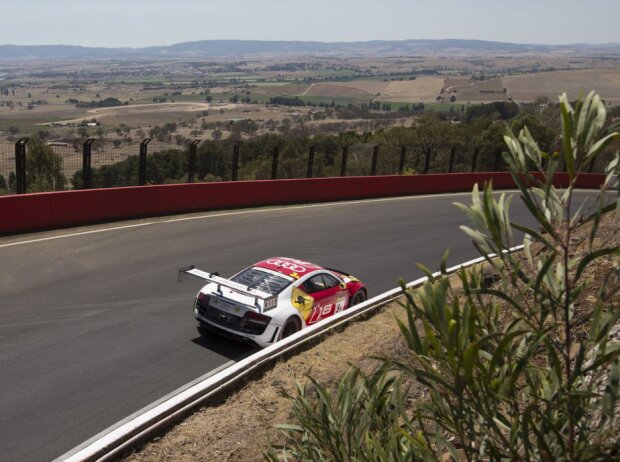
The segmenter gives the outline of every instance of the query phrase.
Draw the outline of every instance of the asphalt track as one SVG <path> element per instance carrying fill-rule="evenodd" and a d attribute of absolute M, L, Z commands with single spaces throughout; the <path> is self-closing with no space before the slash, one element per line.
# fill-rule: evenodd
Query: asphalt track
<path fill-rule="evenodd" d="M 366 282 L 371 296 L 396 287 L 400 278 L 410 281 L 420 276 L 416 261 L 436 268 L 445 249 L 450 248 L 450 262 L 455 264 L 477 256 L 467 237 L 457 228 L 467 220 L 451 203 L 469 201 L 467 193 L 440 196 L 400 198 L 188 215 L 79 228 L 5 238 L 0 239 L 0 460 L 40 461 L 53 459 L 132 413 L 215 368 L 252 352 L 249 347 L 216 337 L 204 340 L 198 335 L 190 306 L 201 281 L 177 282 L 177 268 L 191 264 L 227 276 L 256 261 L 269 256 L 290 256 L 349 271 Z M 515 200 L 512 217 L 522 223 L 526 214 Z"/>

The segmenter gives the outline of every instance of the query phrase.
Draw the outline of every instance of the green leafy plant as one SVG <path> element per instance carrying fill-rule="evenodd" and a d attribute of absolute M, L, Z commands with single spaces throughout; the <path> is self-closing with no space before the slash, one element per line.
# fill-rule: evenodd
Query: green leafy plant
<path fill-rule="evenodd" d="M 298 423 L 278 426 L 298 443 L 289 449 L 285 446 L 273 446 L 264 457 L 274 462 L 280 460 L 278 450 L 290 456 L 291 460 L 316 461 L 323 461 L 327 460 L 340 462 L 355 461 L 373 462 L 379 460 L 399 462 L 409 460 L 421 451 L 422 445 L 405 449 L 402 445 L 399 408 L 404 401 L 402 393 L 404 389 L 400 377 L 389 374 L 387 368 L 381 368 L 367 375 L 354 366 L 339 381 L 335 395 L 331 395 L 328 390 L 312 379 L 304 386 L 298 385 L 292 412 Z"/>
<path fill-rule="evenodd" d="M 289 442 L 278 452 L 270 448 L 271 461 L 278 455 L 296 460 L 401 460 L 576 461 L 620 460 L 618 392 L 620 343 L 614 340 L 620 316 L 620 249 L 597 238 L 603 214 L 615 208 L 620 214 L 620 197 L 610 193 L 618 174 L 618 154 L 610 165 L 592 213 L 585 204 L 575 210 L 576 180 L 605 148 L 620 137 L 618 132 L 605 127 L 605 107 L 598 95 L 593 93 L 571 105 L 564 94 L 561 100 L 563 154 L 542 152 L 526 127 L 504 137 L 509 151 L 503 155 L 535 226 L 528 226 L 510 221 L 511 197 L 495 195 L 490 184 L 481 191 L 474 187 L 471 205 L 456 204 L 469 218 L 472 225 L 462 227 L 486 262 L 486 267 L 459 270 L 460 288 L 454 288 L 442 262 L 442 275 L 436 276 L 425 269 L 430 280 L 418 290 L 404 289 L 407 320 L 399 324 L 411 355 L 408 361 L 392 364 L 390 388 L 368 386 L 368 377 L 352 371 L 340 381 L 335 400 L 323 389 L 312 399 L 301 386 L 294 400 L 292 415 L 297 424 L 281 427 Z M 403 383 L 413 383 L 429 397 L 409 406 Z M 585 251 L 576 253 L 574 239 L 580 225 L 589 229 Z M 372 383 L 387 384 L 388 362 L 372 375 Z M 555 188 L 556 172 L 565 166 L 567 182 L 562 189 Z M 604 264 L 605 271 L 600 281 L 591 281 L 592 267 Z M 585 303 L 584 296 L 591 285 L 598 287 L 598 294 Z M 523 253 L 513 252 L 518 234 L 523 236 Z M 350 396 L 363 396 L 351 414 Z M 491 285 L 485 275 L 490 267 L 497 281 Z M 379 407 L 371 403 L 383 398 L 392 405 Z M 353 425 L 356 438 L 345 437 Z M 334 423 L 349 421 L 347 429 Z M 375 430 L 384 425 L 379 438 Z M 379 443 L 385 452 L 375 451 Z"/>

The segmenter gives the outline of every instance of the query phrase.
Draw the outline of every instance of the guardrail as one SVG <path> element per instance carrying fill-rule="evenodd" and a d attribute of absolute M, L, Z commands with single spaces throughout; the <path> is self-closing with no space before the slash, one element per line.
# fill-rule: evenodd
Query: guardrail
<path fill-rule="evenodd" d="M 5 196 L 0 197 L 0 234 L 5 234 L 55 228 L 100 222 L 142 217 L 230 208 L 237 208 L 384 197 L 470 191 L 474 184 L 492 181 L 495 189 L 507 189 L 516 187 L 508 172 L 467 173 L 343 177 L 203 183 L 129 187 L 37 193 Z M 581 174 L 578 178 L 578 188 L 597 188 L 604 182 L 604 174 Z M 568 176 L 564 173 L 555 173 L 554 186 L 563 187 L 568 184 Z"/>
<path fill-rule="evenodd" d="M 335 329 L 386 305 L 402 294 L 402 288 L 395 288 L 310 326 L 220 371 L 189 387 L 180 389 L 158 405 L 147 407 L 58 458 L 53 462 L 87 462 L 112 460 L 126 450 L 153 435 L 162 427 L 178 420 L 212 396 L 234 385 L 243 378 L 263 368 L 292 350 L 296 349 L 331 330 Z M 447 269 L 445 273 L 450 274 L 462 269 L 483 262 L 486 258 L 480 257 Z M 406 284 L 407 289 L 417 287 L 428 281 L 427 276 Z M 509 251 L 521 250 L 524 246 L 516 246 Z M 439 271 L 433 276 L 439 276 Z"/>

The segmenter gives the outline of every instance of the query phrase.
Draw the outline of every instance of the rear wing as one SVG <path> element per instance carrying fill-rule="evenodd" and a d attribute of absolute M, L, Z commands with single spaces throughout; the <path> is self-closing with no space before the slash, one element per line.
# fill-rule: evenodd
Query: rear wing
<path fill-rule="evenodd" d="M 263 311 L 266 311 L 277 307 L 277 295 L 272 295 L 252 287 L 237 283 L 228 279 L 221 277 L 216 273 L 211 273 L 198 269 L 192 265 L 178 269 L 179 280 L 181 280 L 181 274 L 184 273 L 204 280 L 217 285 L 216 291 L 220 297 L 226 298 L 222 290 L 222 286 L 226 288 L 242 295 L 254 298 L 254 305 Z M 262 307 L 259 301 L 263 302 Z"/>

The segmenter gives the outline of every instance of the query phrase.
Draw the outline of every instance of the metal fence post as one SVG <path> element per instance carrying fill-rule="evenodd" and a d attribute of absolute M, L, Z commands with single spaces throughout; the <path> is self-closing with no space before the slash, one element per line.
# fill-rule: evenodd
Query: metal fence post
<path fill-rule="evenodd" d="M 193 183 L 196 169 L 196 163 L 197 147 L 201 140 L 194 140 L 189 144 L 188 165 L 188 183 Z"/>
<path fill-rule="evenodd" d="M 20 138 L 15 145 L 15 156 L 16 178 L 16 190 L 17 194 L 25 194 L 27 191 L 26 164 L 26 143 L 28 142 L 28 138 Z"/>
<path fill-rule="evenodd" d="M 147 154 L 147 146 L 152 139 L 147 138 L 142 141 L 140 145 L 139 160 L 138 181 L 138 185 L 142 186 L 146 184 L 146 176 Z"/>
<path fill-rule="evenodd" d="M 278 164 L 280 149 L 280 147 L 276 145 L 273 150 L 272 159 L 272 167 L 271 178 L 273 179 L 277 179 Z"/>
<path fill-rule="evenodd" d="M 407 151 L 407 147 L 403 145 L 401 148 L 400 156 L 399 169 L 398 173 L 399 175 L 403 175 L 404 171 L 406 155 Z"/>
<path fill-rule="evenodd" d="M 476 171 L 477 165 L 477 160 L 479 152 L 479 146 L 475 146 L 474 148 L 472 161 L 471 170 L 472 173 Z"/>
<path fill-rule="evenodd" d="M 313 176 L 313 169 L 316 144 L 315 146 L 314 144 L 310 146 L 309 151 L 308 161 L 307 172 L 307 178 L 312 178 Z"/>
<path fill-rule="evenodd" d="M 343 146 L 342 151 L 341 168 L 340 172 L 340 176 L 343 177 L 346 175 L 346 170 L 349 146 Z"/>
<path fill-rule="evenodd" d="M 456 153 L 456 148 L 454 145 L 451 149 L 450 156 L 449 160 L 448 173 L 452 173 L 453 170 Z"/>
<path fill-rule="evenodd" d="M 373 151 L 371 165 L 371 170 L 370 175 L 375 177 L 376 173 L 378 156 L 379 149 L 379 145 L 378 144 L 373 147 Z"/>
<path fill-rule="evenodd" d="M 83 189 L 88 189 L 92 188 L 92 171 L 91 167 L 92 145 L 96 139 L 88 138 L 83 145 L 82 180 L 83 186 L 82 184 Z"/>
<path fill-rule="evenodd" d="M 429 172 L 430 168 L 430 160 L 432 148 L 430 146 L 428 147 L 427 147 L 425 155 L 424 172 L 425 174 Z"/>
<path fill-rule="evenodd" d="M 238 142 L 234 144 L 233 149 L 233 153 L 231 173 L 231 181 L 237 181 L 238 175 L 239 162 L 240 154 L 240 150 L 241 142 Z"/>

